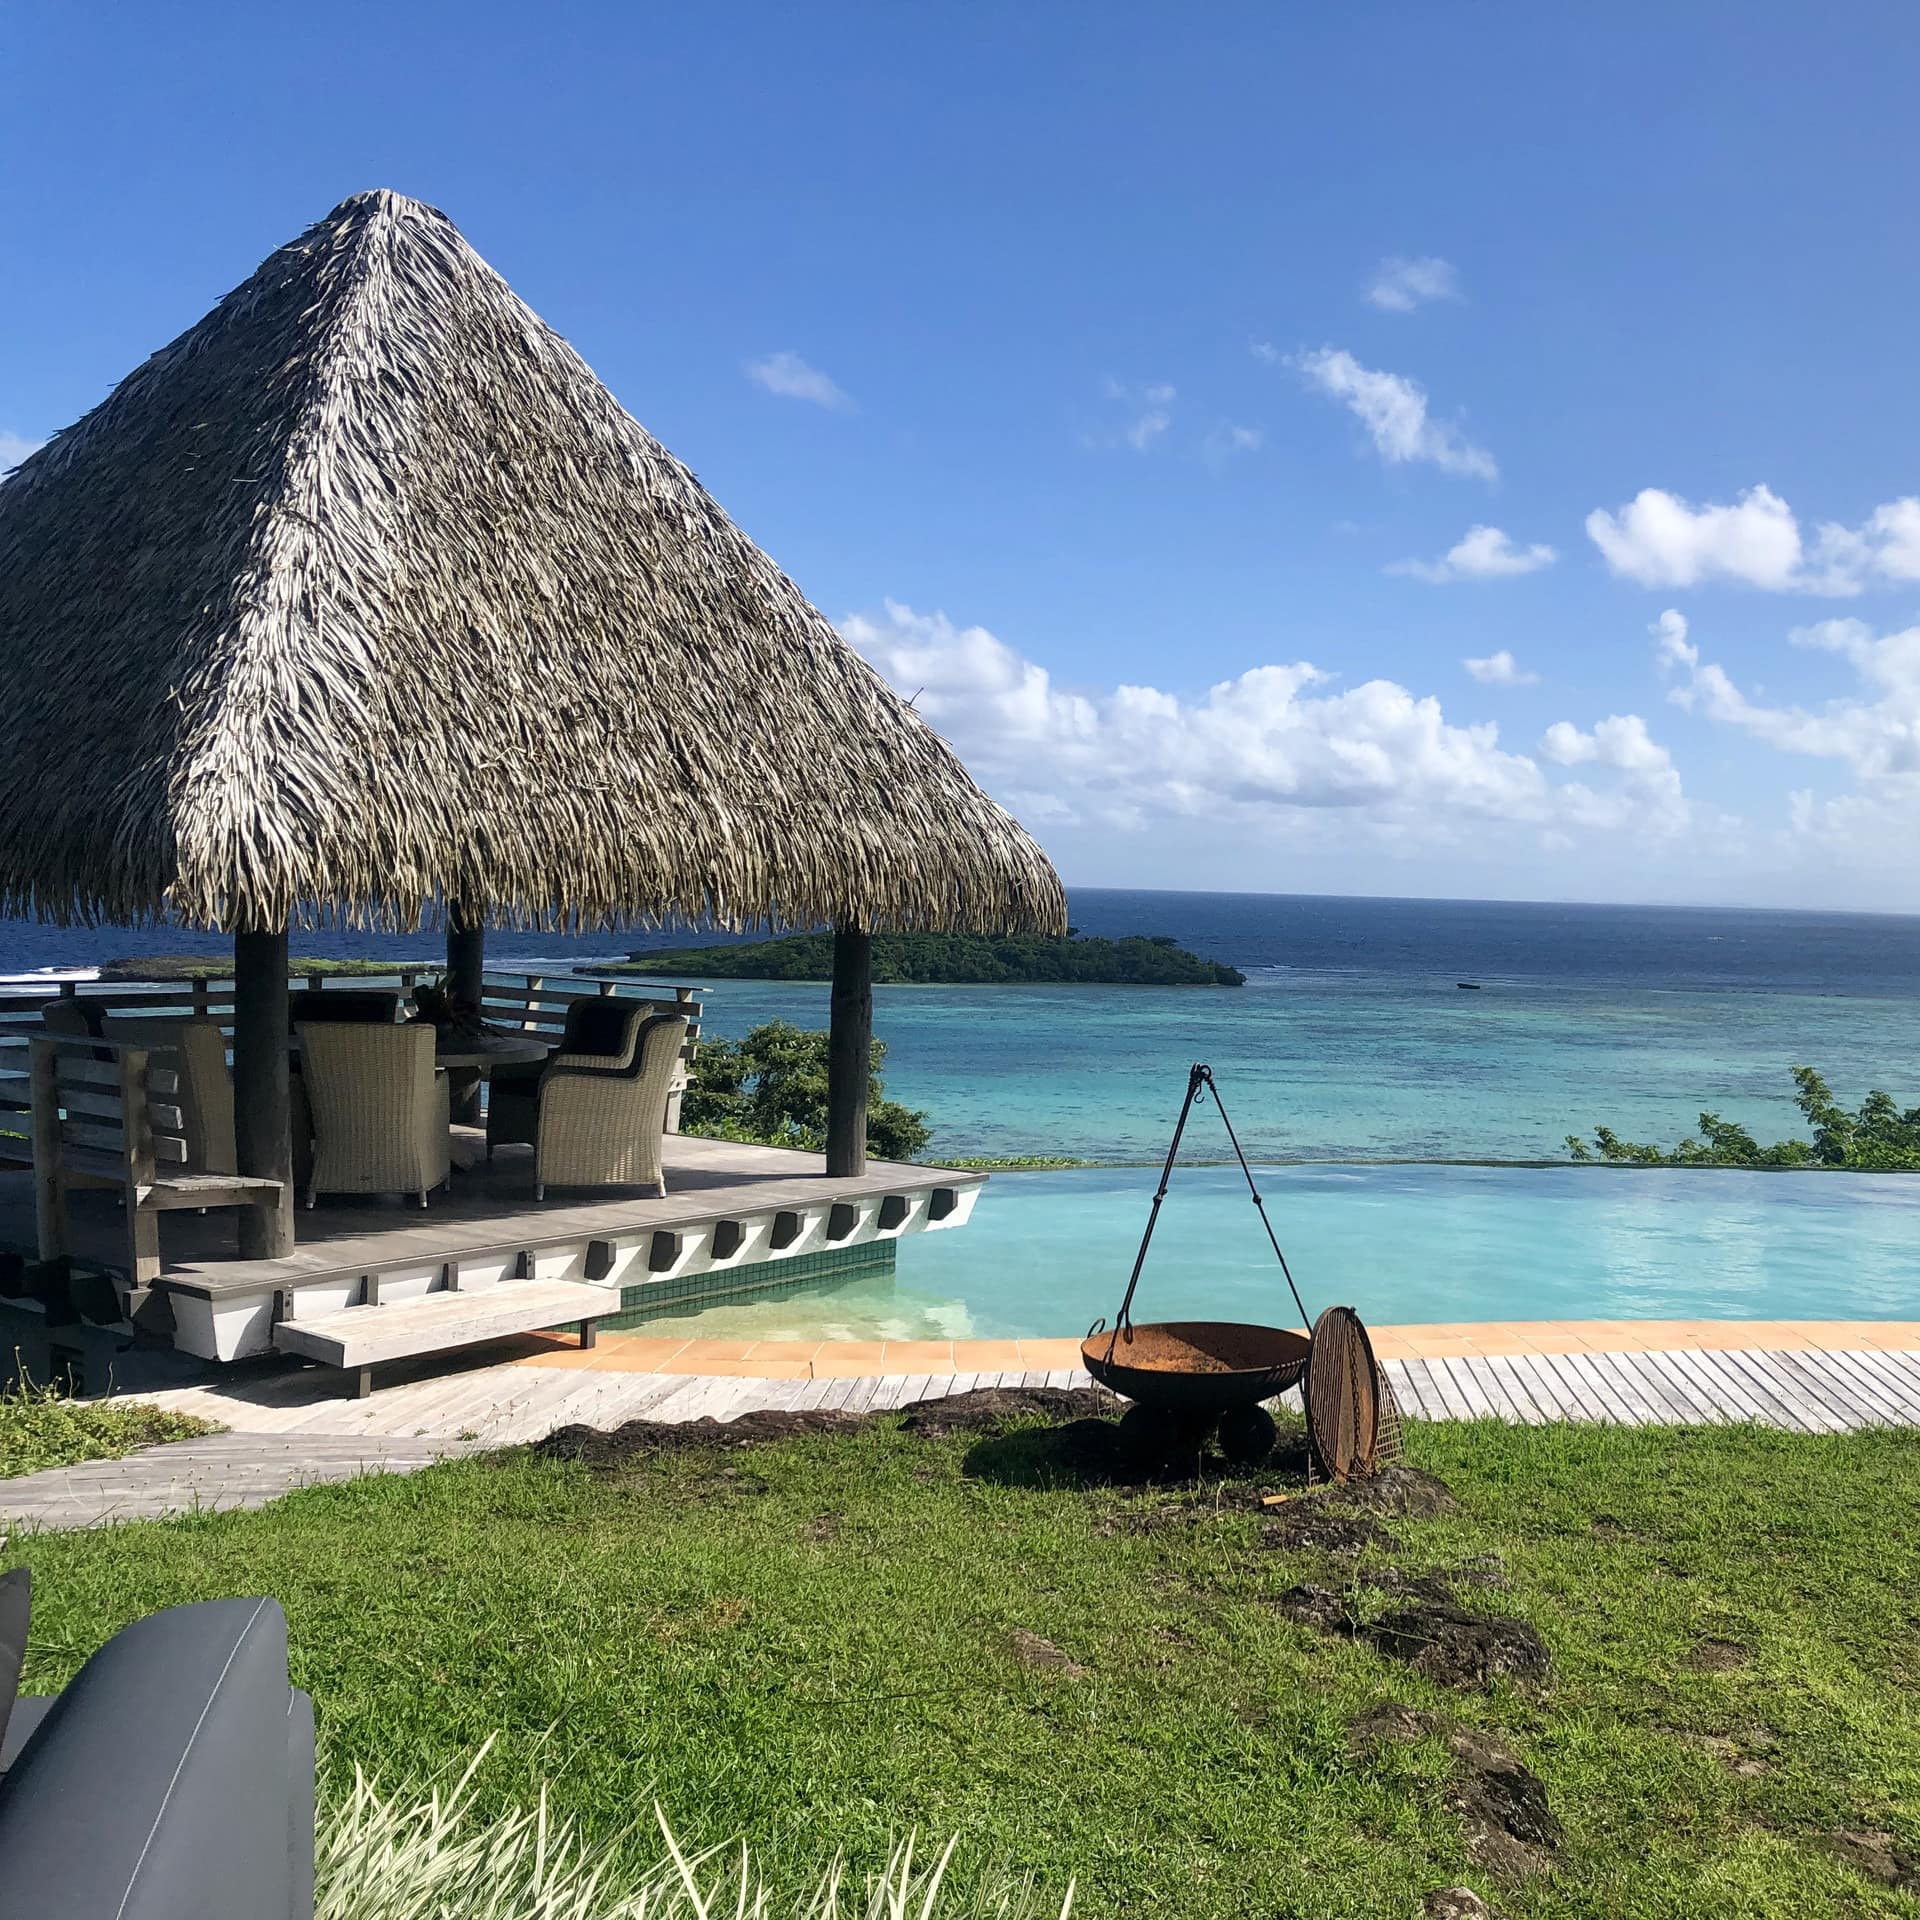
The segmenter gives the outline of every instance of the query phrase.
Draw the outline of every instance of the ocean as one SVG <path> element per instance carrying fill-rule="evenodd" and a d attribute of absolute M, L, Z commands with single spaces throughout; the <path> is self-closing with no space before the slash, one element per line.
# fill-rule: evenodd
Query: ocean
<path fill-rule="evenodd" d="M 1920 1099 L 1920 919 L 1874 915 L 1073 889 L 1070 913 L 1082 932 L 1160 934 L 1248 973 L 1244 989 L 1020 987 L 878 988 L 875 1029 L 888 1046 L 887 1093 L 929 1114 L 936 1154 L 1061 1155 L 1113 1162 L 1148 1161 L 1163 1153 L 1191 1061 L 1209 1061 L 1244 1143 L 1266 1161 L 1560 1160 L 1565 1134 L 1606 1124 L 1633 1139 L 1676 1140 L 1707 1106 L 1774 1138 L 1798 1128 L 1788 1068 L 1811 1063 L 1850 1101 L 1882 1085 L 1905 1105 Z M 60 929 L 0 920 L 0 973 L 79 964 L 111 954 L 223 950 L 219 939 L 160 929 Z M 489 956 L 501 966 L 564 966 L 712 940 L 710 933 L 559 935 L 491 934 Z M 709 1030 L 733 1036 L 770 1017 L 825 1025 L 825 988 L 722 980 L 708 991 Z M 433 960 L 436 941 L 324 931 L 295 937 L 298 953 Z M 1190 1137 L 1195 1158 L 1226 1151 L 1216 1117 L 1201 1115 Z"/>
<path fill-rule="evenodd" d="M 928 1113 L 935 1156 L 1053 1154 L 1102 1162 L 1089 1170 L 996 1174 L 964 1230 L 904 1238 L 895 1274 L 709 1307 L 658 1328 L 747 1338 L 1075 1335 L 1117 1305 L 1192 1061 L 1211 1064 L 1311 1309 L 1340 1299 L 1376 1323 L 1548 1317 L 1920 1318 L 1920 1178 L 1568 1166 L 1563 1136 L 1604 1123 L 1627 1137 L 1671 1144 L 1709 1107 L 1769 1138 L 1802 1131 L 1787 1070 L 1811 1063 L 1850 1104 L 1874 1086 L 1920 1105 L 1920 920 L 1869 915 L 1073 890 L 1072 918 L 1086 933 L 1159 933 L 1247 972 L 1245 988 L 879 987 L 874 998 L 888 1094 Z M 1292 1318 L 1238 1170 L 1213 1164 L 1178 1172 L 1138 1305 L 1144 1317 Z M 104 954 L 221 949 L 220 941 L 144 930 L 61 931 L 0 921 L 0 971 L 79 964 Z M 707 995 L 708 1030 L 734 1036 L 771 1017 L 824 1026 L 825 987 L 722 980 Z M 497 964 L 554 969 L 712 937 L 492 935 Z M 295 952 L 432 961 L 435 942 L 321 933 L 298 938 Z M 1217 1114 L 1202 1109 L 1188 1130 L 1186 1159 L 1217 1162 L 1229 1151 Z"/>

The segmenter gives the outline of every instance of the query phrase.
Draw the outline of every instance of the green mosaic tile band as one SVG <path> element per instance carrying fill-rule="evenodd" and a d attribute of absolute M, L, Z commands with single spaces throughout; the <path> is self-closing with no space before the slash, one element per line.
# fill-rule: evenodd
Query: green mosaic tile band
<path fill-rule="evenodd" d="M 776 1297 L 853 1280 L 890 1276 L 895 1272 L 897 1243 L 890 1239 L 728 1270 L 687 1275 L 622 1288 L 622 1311 L 598 1323 L 609 1331 L 641 1327 L 653 1319 L 685 1312 L 706 1303 L 745 1296 Z"/>

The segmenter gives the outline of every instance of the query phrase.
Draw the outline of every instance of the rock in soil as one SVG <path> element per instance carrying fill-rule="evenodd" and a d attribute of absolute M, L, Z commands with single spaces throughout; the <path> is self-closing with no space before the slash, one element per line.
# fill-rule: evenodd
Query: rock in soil
<path fill-rule="evenodd" d="M 1021 1665 L 1031 1670 L 1060 1670 L 1071 1678 L 1083 1678 L 1087 1670 L 1049 1640 L 1023 1629 L 1014 1629 L 1009 1636 L 1009 1644 Z"/>
<path fill-rule="evenodd" d="M 1920 1893 L 1920 1863 L 1889 1834 L 1876 1831 L 1840 1831 L 1825 1836 L 1826 1845 L 1844 1864 L 1875 1885 L 1904 1893 Z"/>
<path fill-rule="evenodd" d="M 928 1437 L 995 1431 L 1016 1421 L 1037 1419 L 1057 1423 L 1095 1418 L 1111 1420 L 1119 1406 L 1113 1395 L 1101 1390 L 1048 1388 L 983 1388 L 915 1403 L 906 1408 L 899 1421 L 900 1428 Z"/>
<path fill-rule="evenodd" d="M 725 1423 L 706 1417 L 690 1422 L 630 1421 L 608 1432 L 577 1424 L 561 1428 L 534 1445 L 533 1451 L 551 1458 L 583 1461 L 595 1467 L 615 1466 L 631 1458 L 704 1448 L 738 1449 L 771 1443 L 805 1434 L 858 1432 L 868 1423 L 860 1416 L 825 1410 L 787 1411 L 752 1411 Z"/>
<path fill-rule="evenodd" d="M 1546 1643 L 1530 1624 L 1514 1618 L 1479 1613 L 1437 1602 L 1391 1611 L 1367 1630 L 1366 1637 L 1381 1653 L 1404 1661 L 1435 1682 L 1453 1687 L 1486 1686 L 1499 1676 L 1525 1680 L 1544 1678 L 1551 1665 Z"/>
<path fill-rule="evenodd" d="M 1434 1890 L 1426 1896 L 1423 1909 L 1426 1920 L 1500 1920 L 1498 1916 L 1477 1893 L 1463 1885 Z"/>

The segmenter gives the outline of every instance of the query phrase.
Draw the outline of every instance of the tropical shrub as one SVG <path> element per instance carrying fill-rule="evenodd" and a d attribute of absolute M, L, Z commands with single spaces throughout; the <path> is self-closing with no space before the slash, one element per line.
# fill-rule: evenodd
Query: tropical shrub
<path fill-rule="evenodd" d="M 1787 1139 L 1762 1147 L 1748 1130 L 1708 1110 L 1699 1114 L 1699 1137 L 1688 1136 L 1671 1149 L 1624 1140 L 1608 1127 L 1595 1128 L 1591 1147 L 1577 1135 L 1565 1137 L 1572 1159 L 1644 1166 L 1715 1166 L 1772 1168 L 1826 1168 L 1865 1171 L 1920 1171 L 1920 1106 L 1902 1111 L 1886 1092 L 1874 1090 L 1851 1112 L 1838 1104 L 1825 1080 L 1812 1067 L 1793 1066 L 1795 1101 L 1812 1130 L 1812 1140 Z"/>
<path fill-rule="evenodd" d="M 742 1041 L 701 1038 L 693 1076 L 682 1103 L 683 1131 L 709 1137 L 821 1151 L 827 1130 L 827 1060 L 829 1035 L 777 1020 L 753 1028 Z M 868 1115 L 868 1151 L 879 1158 L 908 1162 L 924 1152 L 932 1136 L 925 1114 L 886 1099 L 880 1069 L 886 1054 L 885 1044 L 875 1039 L 872 1044 Z"/>

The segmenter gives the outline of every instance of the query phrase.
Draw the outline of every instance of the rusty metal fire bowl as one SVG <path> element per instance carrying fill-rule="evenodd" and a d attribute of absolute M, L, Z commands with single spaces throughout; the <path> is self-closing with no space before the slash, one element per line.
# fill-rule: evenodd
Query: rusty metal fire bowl
<path fill-rule="evenodd" d="M 1276 1397 L 1299 1382 L 1311 1348 L 1306 1334 L 1267 1326 L 1222 1322 L 1176 1322 L 1132 1325 L 1120 1330 L 1100 1329 L 1082 1341 L 1083 1363 L 1096 1381 L 1139 1405 L 1189 1413 L 1215 1415 Z"/>

